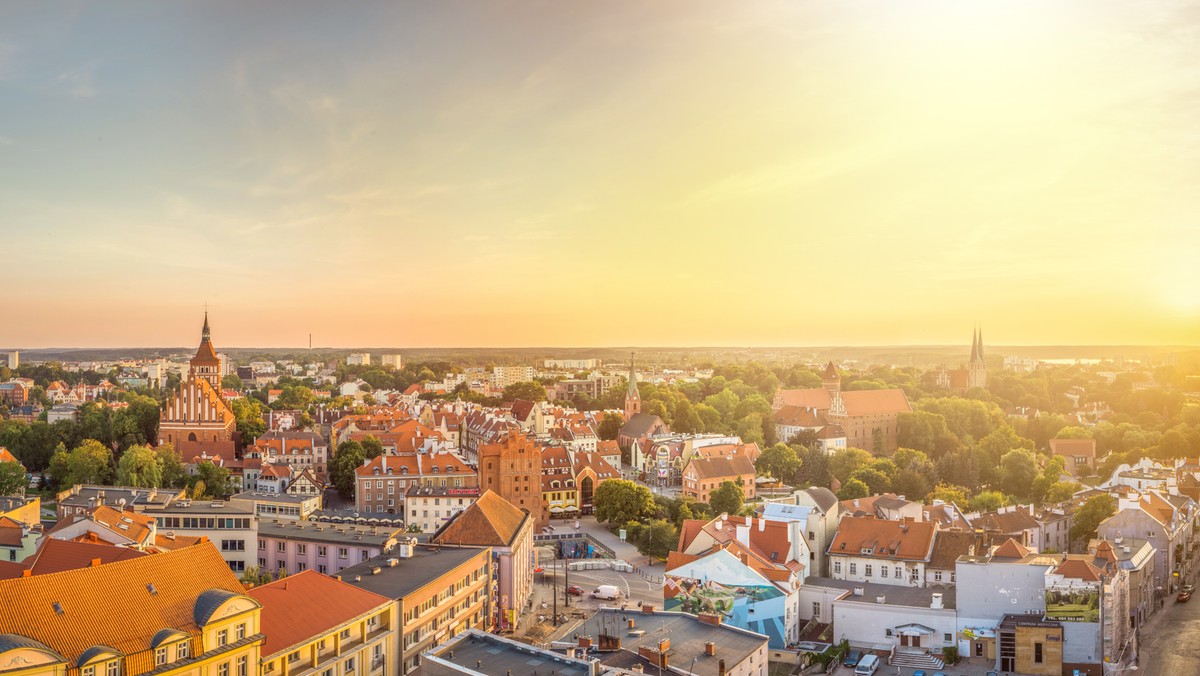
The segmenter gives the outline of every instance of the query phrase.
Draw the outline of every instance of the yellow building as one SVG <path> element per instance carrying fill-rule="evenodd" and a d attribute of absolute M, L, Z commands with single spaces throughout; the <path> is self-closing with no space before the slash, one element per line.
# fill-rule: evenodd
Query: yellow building
<path fill-rule="evenodd" d="M 262 629 L 267 638 L 261 656 L 261 674 L 284 676 L 303 673 L 311 673 L 327 676 L 392 674 L 397 672 L 396 656 L 398 617 L 397 605 L 394 600 L 353 586 L 322 574 L 309 570 L 251 590 L 247 593 L 261 604 Z"/>
<path fill-rule="evenodd" d="M 57 573 L 0 581 L 0 672 L 7 676 L 129 676 L 140 674 L 203 676 L 247 676 L 256 671 L 264 638 L 260 630 L 260 603 L 247 595 L 215 547 L 207 542 L 175 551 Z"/>

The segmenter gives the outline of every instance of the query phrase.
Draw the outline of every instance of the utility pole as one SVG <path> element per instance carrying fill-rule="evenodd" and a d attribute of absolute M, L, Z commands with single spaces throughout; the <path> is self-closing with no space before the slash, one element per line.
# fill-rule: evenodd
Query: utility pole
<path fill-rule="evenodd" d="M 558 627 L 558 607 L 557 584 L 557 561 L 555 561 L 554 589 L 553 596 L 554 600 L 553 611 L 554 615 L 553 622 L 554 626 Z"/>

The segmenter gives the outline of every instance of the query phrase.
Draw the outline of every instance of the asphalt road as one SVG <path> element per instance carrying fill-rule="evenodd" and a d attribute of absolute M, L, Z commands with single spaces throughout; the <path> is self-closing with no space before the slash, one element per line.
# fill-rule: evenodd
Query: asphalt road
<path fill-rule="evenodd" d="M 1121 672 L 1122 676 L 1146 676 L 1195 674 L 1200 672 L 1200 600 L 1196 599 L 1186 603 L 1178 603 L 1172 598 L 1160 613 L 1164 617 L 1152 619 L 1152 625 L 1143 630 L 1138 671 L 1126 670 Z"/>

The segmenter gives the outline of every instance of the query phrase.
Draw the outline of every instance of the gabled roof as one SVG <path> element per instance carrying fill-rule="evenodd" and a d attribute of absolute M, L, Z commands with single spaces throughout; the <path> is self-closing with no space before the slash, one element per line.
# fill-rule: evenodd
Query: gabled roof
<path fill-rule="evenodd" d="M 621 427 L 620 434 L 627 437 L 642 437 L 647 435 L 656 427 L 666 425 L 658 416 L 646 413 L 636 413 Z"/>
<path fill-rule="evenodd" d="M 59 540 L 47 536 L 41 543 L 37 550 L 22 563 L 30 569 L 32 575 L 41 575 L 88 567 L 95 561 L 99 560 L 102 565 L 147 556 L 149 555 L 137 550 L 105 543 L 94 543 L 72 540 Z"/>
<path fill-rule="evenodd" d="M 513 402 L 511 409 L 511 413 L 514 419 L 520 421 L 527 421 L 535 408 L 535 403 L 528 400 L 518 399 Z"/>
<path fill-rule="evenodd" d="M 23 563 L 0 560 L 0 580 L 4 580 L 23 576 L 27 568 Z M 1 647 L 0 652 L 4 652 Z"/>
<path fill-rule="evenodd" d="M 431 540 L 436 543 L 481 546 L 512 546 L 530 515 L 491 490 L 487 490 L 471 505 L 456 515 L 436 532 Z"/>
<path fill-rule="evenodd" d="M 260 652 L 266 660 L 327 633 L 333 628 L 348 623 L 389 605 L 391 599 L 343 582 L 311 570 L 307 570 L 278 581 L 251 589 L 246 593 L 261 603 L 261 631 L 268 637 Z"/>
<path fill-rule="evenodd" d="M 1094 458 L 1096 454 L 1096 443 L 1095 439 L 1050 439 L 1049 444 L 1052 455 L 1075 456 L 1084 456 Z"/>
<path fill-rule="evenodd" d="M 786 405 L 774 414 L 774 422 L 779 425 L 815 428 L 823 427 L 827 422 L 824 416 L 817 409 L 790 405 Z"/>
<path fill-rule="evenodd" d="M 1068 578 L 1078 579 L 1086 581 L 1099 581 L 1104 571 L 1087 561 L 1079 558 L 1066 558 L 1053 572 Z"/>
<path fill-rule="evenodd" d="M 700 479 L 716 479 L 752 475 L 756 473 L 754 466 L 748 457 L 739 454 L 729 457 L 693 458 L 689 465 Z"/>
<path fill-rule="evenodd" d="M 7 516 L 2 516 L 0 519 L 0 546 L 20 547 L 22 545 L 24 533 L 24 528 L 23 524 Z"/>
<path fill-rule="evenodd" d="M 20 464 L 19 460 L 9 451 L 4 447 L 0 445 L 0 462 L 11 462 L 15 463 Z"/>
<path fill-rule="evenodd" d="M 823 511 L 827 513 L 836 505 L 839 503 L 836 494 L 828 488 L 817 486 L 812 486 L 804 490 L 813 500 L 816 505 Z"/>
<path fill-rule="evenodd" d="M 910 412 L 912 409 L 902 389 L 881 389 L 877 390 L 852 390 L 840 392 L 848 417 L 853 417 Z M 776 400 L 786 407 L 791 406 L 816 409 L 822 412 L 828 411 L 831 406 L 831 398 L 829 390 L 822 388 L 811 388 L 807 389 L 778 390 Z"/>
<path fill-rule="evenodd" d="M 842 519 L 828 551 L 831 555 L 866 556 L 889 560 L 930 560 L 934 543 L 935 525 L 928 522 L 882 520 L 871 517 L 848 516 Z"/>
<path fill-rule="evenodd" d="M 216 588 L 240 595 L 243 588 L 211 542 L 184 550 L 51 574 L 0 581 L 0 625 L 5 631 L 44 643 L 72 663 L 94 645 L 107 645 L 126 655 L 147 650 L 153 636 L 164 628 L 175 628 L 194 636 L 199 631 L 192 614 L 202 592 Z"/>
<path fill-rule="evenodd" d="M 1010 538 L 992 552 L 992 558 L 1023 559 L 1030 554 L 1030 550 L 1017 543 L 1015 539 Z"/>
<path fill-rule="evenodd" d="M 971 547 L 976 543 L 976 535 L 972 532 L 960 531 L 938 530 L 936 534 L 933 551 L 927 568 L 945 570 L 954 570 L 957 561 L 961 556 L 966 555 L 971 551 Z"/>

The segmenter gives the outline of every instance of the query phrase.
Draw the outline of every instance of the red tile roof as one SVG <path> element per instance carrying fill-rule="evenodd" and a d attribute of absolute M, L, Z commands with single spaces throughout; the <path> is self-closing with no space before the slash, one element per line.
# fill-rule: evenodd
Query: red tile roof
<path fill-rule="evenodd" d="M 1104 571 L 1085 560 L 1077 558 L 1068 558 L 1057 567 L 1054 572 L 1067 578 L 1078 579 L 1086 581 L 1099 581 Z"/>
<path fill-rule="evenodd" d="M 436 532 L 431 540 L 436 543 L 481 546 L 496 546 L 505 547 L 513 545 L 516 537 L 531 516 L 491 490 L 487 490 L 471 505 L 459 513 Z"/>
<path fill-rule="evenodd" d="M 339 626 L 384 609 L 391 603 L 391 599 L 365 590 L 311 570 L 307 570 L 278 581 L 251 589 L 246 593 L 261 604 L 261 631 L 268 636 L 261 652 L 265 661 L 325 634 Z"/>
<path fill-rule="evenodd" d="M 0 445 L 0 462 L 11 462 L 20 464 L 18 459 L 10 452 L 4 447 Z"/>
<path fill-rule="evenodd" d="M 60 540 L 48 537 L 42 541 L 37 551 L 23 562 L 30 570 L 32 575 L 41 575 L 89 567 L 96 559 L 105 564 L 148 556 L 143 552 L 106 543 L 96 543 L 72 540 Z"/>
<path fill-rule="evenodd" d="M 23 576 L 26 569 L 25 565 L 18 562 L 0 561 L 0 580 L 4 580 Z"/>
<path fill-rule="evenodd" d="M 848 516 L 842 519 L 829 549 L 830 555 L 867 556 L 890 560 L 929 560 L 932 554 L 936 526 L 928 522 L 882 520 L 871 517 Z"/>
<path fill-rule="evenodd" d="M 1023 559 L 1030 554 L 1030 550 L 1017 543 L 1015 539 L 1010 538 L 1005 542 L 996 548 L 992 553 L 992 558 L 1002 558 Z"/>
<path fill-rule="evenodd" d="M 0 517 L 0 546 L 21 547 L 23 540 L 24 530 L 22 524 L 7 516 Z"/>

